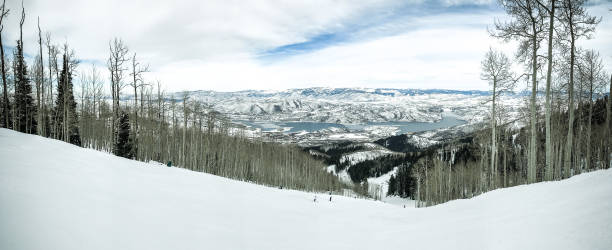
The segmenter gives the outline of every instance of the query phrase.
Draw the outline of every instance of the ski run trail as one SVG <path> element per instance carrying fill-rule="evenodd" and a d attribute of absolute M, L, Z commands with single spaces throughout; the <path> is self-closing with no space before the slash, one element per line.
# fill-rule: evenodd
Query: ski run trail
<path fill-rule="evenodd" d="M 106 153 L 78 147 L 58 141 L 0 128 L 0 250 L 36 249 L 115 249 L 310 249 L 314 250 L 369 249 L 612 249 L 612 170 L 601 170 L 579 175 L 563 181 L 540 183 L 496 190 L 470 199 L 453 201 L 429 208 L 409 208 L 376 201 L 334 196 L 329 202 L 329 195 L 266 187 L 183 169 L 123 159 Z"/>

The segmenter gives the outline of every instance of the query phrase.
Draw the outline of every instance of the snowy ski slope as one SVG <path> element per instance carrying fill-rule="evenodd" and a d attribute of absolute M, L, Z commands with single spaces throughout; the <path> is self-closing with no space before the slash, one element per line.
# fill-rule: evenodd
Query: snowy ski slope
<path fill-rule="evenodd" d="M 361 249 L 612 249 L 612 170 L 605 170 L 584 174 L 564 181 L 521 186 L 490 192 L 472 199 L 455 201 L 429 208 L 405 208 L 380 202 L 335 196 L 329 201 L 328 195 L 270 188 L 180 169 L 122 159 L 105 153 L 77 147 L 56 141 L 0 128 L 0 249 L 234 249 Z"/>

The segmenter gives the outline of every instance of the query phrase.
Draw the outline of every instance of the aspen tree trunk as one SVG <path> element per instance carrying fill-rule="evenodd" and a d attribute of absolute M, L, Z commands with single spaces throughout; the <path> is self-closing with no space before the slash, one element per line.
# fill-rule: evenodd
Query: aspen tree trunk
<path fill-rule="evenodd" d="M 504 146 L 503 157 L 503 166 L 504 170 L 503 177 L 503 187 L 507 187 L 508 186 L 507 179 L 507 150 L 506 146 Z M 507 130 L 505 130 L 505 136 L 507 139 Z"/>
<path fill-rule="evenodd" d="M 116 98 L 115 83 L 114 71 L 111 67 L 110 77 L 111 75 L 111 88 L 112 104 L 112 108 L 111 129 L 111 138 L 112 136 L 111 143 L 111 147 L 113 147 L 116 141 L 115 130 L 116 132 L 116 121 L 115 121 L 117 109 L 115 100 L 117 97 Z"/>
<path fill-rule="evenodd" d="M 2 108 L 4 120 L 4 125 L 6 128 L 10 128 L 9 119 L 9 109 L 8 111 L 9 104 L 7 82 L 5 66 L 4 53 L 4 49 L 2 41 L 3 22 L 4 18 L 9 12 L 5 12 L 5 0 L 3 0 L 2 7 L 0 14 L 0 52 L 1 70 L 3 85 L 3 106 Z"/>
<path fill-rule="evenodd" d="M 496 96 L 497 80 L 495 76 L 493 79 L 493 96 L 492 107 L 491 128 L 491 159 L 490 170 L 491 180 L 489 181 L 493 181 L 495 174 L 496 169 L 495 167 L 497 151 L 496 138 Z"/>
<path fill-rule="evenodd" d="M 593 102 L 593 91 L 594 79 L 593 73 L 591 67 L 591 73 L 589 79 L 589 84 L 590 88 L 589 95 L 589 112 L 587 122 L 587 144 L 586 163 L 585 167 L 587 171 L 589 171 L 591 167 L 591 158 L 592 154 L 591 145 L 592 123 L 593 107 L 594 103 Z"/>
<path fill-rule="evenodd" d="M 98 138 L 96 137 L 97 131 L 96 124 L 98 120 L 97 109 L 96 111 L 97 94 L 97 90 L 95 85 L 94 88 L 92 91 L 93 105 L 92 110 L 92 122 L 93 120 L 91 127 L 93 141 L 92 142 L 93 147 L 97 149 L 97 141 L 95 138 Z"/>
<path fill-rule="evenodd" d="M 66 143 L 67 142 L 69 141 L 68 130 L 68 124 L 70 123 L 69 119 L 68 104 L 67 106 L 68 91 L 67 87 L 68 77 L 70 70 L 68 67 L 69 63 L 68 64 L 69 59 L 67 55 L 67 46 L 65 49 L 64 64 L 64 68 L 66 72 L 64 79 L 62 82 L 62 84 L 64 92 L 62 106 L 63 104 L 63 135 L 63 139 Z"/>
<path fill-rule="evenodd" d="M 157 95 L 158 99 L 158 127 L 158 154 L 157 161 L 161 161 L 163 158 L 163 147 L 162 140 L 163 136 L 162 127 L 163 120 L 162 116 L 165 114 L 163 114 L 162 105 L 162 100 L 161 87 L 159 83 L 158 84 L 158 91 Z"/>
<path fill-rule="evenodd" d="M 182 144 L 181 155 L 182 159 L 181 162 L 185 162 L 186 154 L 186 132 L 188 124 L 187 123 L 188 118 L 187 109 L 187 96 L 184 96 L 183 101 L 183 112 L 184 124 L 183 135 Z"/>
<path fill-rule="evenodd" d="M 427 194 L 431 193 L 429 191 L 430 189 L 429 185 L 428 172 L 427 159 L 425 159 L 424 167 L 425 173 L 425 206 L 428 206 L 429 204 L 429 195 Z"/>
<path fill-rule="evenodd" d="M 582 101 L 584 91 L 583 88 L 584 82 L 583 77 L 579 74 L 580 78 L 578 96 L 578 111 L 577 117 L 579 129 L 578 127 L 578 137 L 576 142 L 574 143 L 576 147 L 574 154 L 575 155 L 574 160 L 574 165 L 577 173 L 580 173 L 583 165 L 582 162 L 582 148 L 583 138 L 582 138 L 584 131 L 584 120 L 583 103 L 583 99 Z"/>
<path fill-rule="evenodd" d="M 176 133 L 177 135 L 176 129 L 177 125 L 176 116 L 176 105 L 173 97 L 172 100 L 172 140 L 169 140 L 172 144 L 171 150 L 169 152 L 169 156 L 172 160 L 176 161 Z"/>
<path fill-rule="evenodd" d="M 190 160 L 192 167 L 192 169 L 197 170 L 197 166 L 196 157 L 198 149 L 198 145 L 196 139 L 196 124 L 197 126 L 196 119 L 196 115 L 194 112 L 192 119 L 192 125 L 191 132 L 192 130 L 191 137 L 191 143 L 190 141 L 191 149 Z"/>
<path fill-rule="evenodd" d="M 37 92 L 38 109 L 37 118 L 38 121 L 37 132 L 38 135 L 44 136 L 45 131 L 44 130 L 43 114 L 44 110 L 44 70 L 42 50 L 42 40 L 39 17 L 38 19 L 39 41 L 40 64 L 40 87 Z"/>
<path fill-rule="evenodd" d="M 203 171 L 203 164 L 202 157 L 204 150 L 203 145 L 203 141 L 202 136 L 203 138 L 202 123 L 202 119 L 203 119 L 201 114 L 199 114 L 198 127 L 198 139 L 199 151 L 201 151 L 202 152 L 197 152 L 196 150 L 197 158 L 197 164 L 199 171 Z"/>
<path fill-rule="evenodd" d="M 138 150 L 138 136 L 139 132 L 138 121 L 138 100 L 137 81 L 136 68 L 135 57 L 135 53 L 134 56 L 132 60 L 133 72 L 133 77 L 134 97 L 134 125 L 133 132 L 135 136 L 134 137 L 134 148 Z M 137 156 L 138 152 L 136 152 L 135 156 Z"/>
<path fill-rule="evenodd" d="M 146 120 L 147 117 L 145 116 L 147 115 L 144 111 L 144 100 L 145 100 L 144 96 L 144 92 L 145 86 L 141 86 L 140 91 L 140 112 L 142 119 Z"/>
<path fill-rule="evenodd" d="M 0 28 L 0 57 L 2 74 L 3 88 L 3 108 L 4 126 L 9 127 L 10 127 L 9 120 L 9 108 L 8 110 L 9 104 L 7 82 L 4 55 L 4 50 L 2 42 L 2 31 Z M 4 14 L 4 2 L 2 12 L 0 15 Z"/>
<path fill-rule="evenodd" d="M 573 25 L 569 25 L 571 37 L 570 52 L 570 76 L 568 88 L 569 102 L 568 106 L 569 112 L 568 130 L 566 146 L 565 153 L 565 159 L 563 169 L 564 169 L 563 176 L 565 178 L 569 178 L 571 175 L 570 171 L 573 167 L 572 160 L 574 129 L 574 121 L 575 117 L 574 106 L 574 75 L 575 53 L 575 38 L 573 29 Z"/>
<path fill-rule="evenodd" d="M 605 130 L 607 137 L 606 135 L 606 140 L 607 142 L 605 146 L 605 151 L 606 155 L 603 159 L 607 159 L 606 165 L 609 167 L 612 167 L 610 161 L 611 163 L 610 155 L 612 152 L 612 128 L 610 122 L 611 124 L 612 114 L 612 74 L 611 72 L 608 97 L 607 108 L 606 125 Z"/>
<path fill-rule="evenodd" d="M 537 132 L 536 125 L 537 121 L 536 110 L 537 79 L 537 43 L 536 30 L 535 23 L 532 23 L 532 29 L 534 33 L 532 44 L 532 89 L 530 106 L 531 122 L 531 126 L 530 133 L 531 131 L 530 151 L 528 169 L 528 183 L 533 183 L 536 181 L 537 147 Z"/>
<path fill-rule="evenodd" d="M 48 51 L 49 76 L 49 96 L 50 100 L 49 101 L 50 105 L 53 105 L 53 69 L 55 66 L 56 62 L 55 60 L 55 65 L 52 61 L 53 56 L 55 47 L 51 45 L 50 38 L 50 36 L 47 32 L 47 37 L 46 44 Z M 50 128 L 52 131 L 53 136 L 51 136 L 55 139 L 59 139 L 57 137 L 57 133 L 58 129 L 55 122 L 52 122 L 52 127 Z M 52 108 L 51 112 L 54 112 Z M 54 116 L 57 116 L 56 112 Z"/>
<path fill-rule="evenodd" d="M 553 176 L 552 155 L 552 140 L 551 136 L 552 132 L 551 123 L 551 97 L 552 65 L 552 61 L 553 53 L 552 55 L 553 43 L 554 22 L 555 18 L 555 0 L 552 0 L 551 3 L 548 34 L 548 63 L 546 83 L 546 109 L 545 113 L 546 139 L 546 153 L 545 180 L 552 180 Z"/>
<path fill-rule="evenodd" d="M 13 119 L 12 120 L 13 126 L 12 126 L 14 130 L 18 130 L 19 124 L 18 125 L 19 119 L 17 119 L 17 103 L 14 103 L 12 106 L 12 115 Z M 14 90 L 18 89 L 17 85 L 17 81 L 13 81 L 14 86 Z"/>
<path fill-rule="evenodd" d="M 562 127 L 563 120 L 561 115 L 562 109 L 561 92 L 556 95 L 557 104 L 556 109 L 557 116 L 556 123 L 558 128 L 555 132 L 556 138 L 559 138 L 554 142 L 556 143 L 555 147 L 557 152 L 556 153 L 556 161 L 555 176 L 555 180 L 558 180 L 562 178 L 562 173 L 561 175 L 562 170 L 564 154 L 563 147 L 564 149 L 564 144 L 562 138 L 563 134 Z"/>

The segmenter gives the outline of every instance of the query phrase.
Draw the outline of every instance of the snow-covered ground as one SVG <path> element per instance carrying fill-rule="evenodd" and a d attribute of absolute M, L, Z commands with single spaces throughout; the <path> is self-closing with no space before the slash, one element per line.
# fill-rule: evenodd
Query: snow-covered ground
<path fill-rule="evenodd" d="M 340 163 L 348 163 L 349 167 L 361 162 L 367 161 L 368 160 L 372 160 L 383 156 L 392 155 L 403 155 L 403 153 L 399 153 L 380 147 L 381 149 L 370 150 L 353 152 L 345 154 L 340 158 Z"/>
<path fill-rule="evenodd" d="M 388 189 L 389 185 L 389 181 L 392 176 L 396 174 L 399 167 L 395 167 L 390 171 L 378 177 L 373 177 L 367 178 L 369 193 L 374 197 L 378 196 L 384 201 L 388 201 L 386 200 L 394 196 L 387 196 Z M 408 199 L 400 199 L 399 197 L 395 197 L 394 201 L 399 200 L 404 201 L 408 201 Z"/>
<path fill-rule="evenodd" d="M 405 208 L 387 203 L 336 196 L 330 202 L 327 194 L 316 194 L 318 202 L 313 202 L 315 194 L 297 191 L 275 189 L 190 171 L 133 161 L 43 138 L 0 129 L 0 249 L 301 249 L 608 249 L 612 246 L 612 170 L 595 171 L 558 182 L 542 183 L 498 190 L 467 200 L 454 201 L 430 208 Z"/>

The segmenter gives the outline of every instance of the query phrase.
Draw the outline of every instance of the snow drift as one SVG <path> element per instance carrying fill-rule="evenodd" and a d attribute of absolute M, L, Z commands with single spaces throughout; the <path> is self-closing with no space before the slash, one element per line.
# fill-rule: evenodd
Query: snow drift
<path fill-rule="evenodd" d="M 609 249 L 612 245 L 612 170 L 605 170 L 579 175 L 563 181 L 520 186 L 490 192 L 469 200 L 459 200 L 429 208 L 405 208 L 380 202 L 335 196 L 330 203 L 328 195 L 270 188 L 176 168 L 138 162 L 36 136 L 0 129 L 0 249 L 300 249 Z"/>

